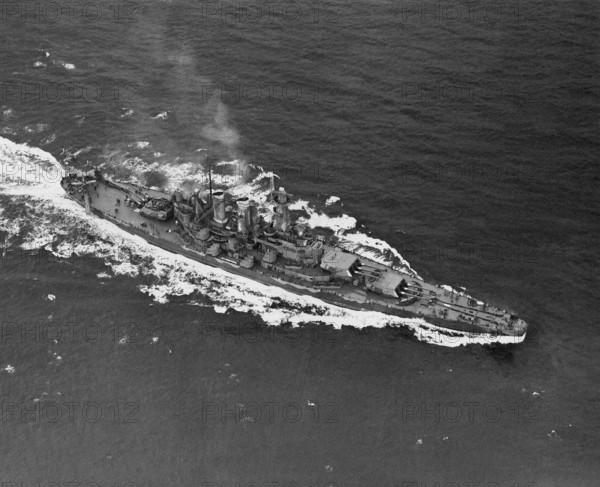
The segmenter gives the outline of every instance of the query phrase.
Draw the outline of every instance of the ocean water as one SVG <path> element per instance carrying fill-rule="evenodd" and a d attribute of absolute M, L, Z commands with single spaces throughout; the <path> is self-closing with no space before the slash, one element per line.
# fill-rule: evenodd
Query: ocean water
<path fill-rule="evenodd" d="M 3 245 L 0 273 L 0 392 L 2 399 L 0 480 L 4 485 L 255 486 L 596 486 L 600 453 L 598 358 L 599 170 L 598 165 L 598 6 L 593 2 L 286 2 L 282 3 L 153 1 L 141 3 L 40 4 L 28 1 L 2 5 L 0 37 L 0 241 Z M 294 208 L 311 224 L 345 235 L 345 245 L 442 284 L 467 288 L 470 294 L 516 312 L 531 325 L 524 343 L 509 344 L 445 334 L 421 322 L 402 323 L 375 313 L 354 313 L 250 283 L 157 250 L 82 211 L 65 199 L 58 185 L 58 162 L 164 188 L 193 188 L 206 184 L 202 148 L 220 158 L 215 181 L 237 193 L 263 199 L 271 171 L 299 201 Z"/>

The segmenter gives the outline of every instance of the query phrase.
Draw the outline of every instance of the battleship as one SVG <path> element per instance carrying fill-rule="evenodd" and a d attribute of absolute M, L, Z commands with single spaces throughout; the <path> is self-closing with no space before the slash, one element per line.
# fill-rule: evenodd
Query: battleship
<path fill-rule="evenodd" d="M 275 188 L 273 174 L 266 206 L 272 210 L 268 219 L 258 212 L 259 204 L 247 197 L 235 198 L 222 189 L 214 189 L 209 165 L 209 187 L 201 191 L 185 192 L 179 189 L 171 193 L 107 177 L 97 169 L 86 173 L 72 170 L 65 172 L 61 185 L 69 197 L 85 208 L 87 212 L 105 219 L 163 249 L 265 284 L 282 288 L 293 293 L 313 296 L 328 303 L 356 310 L 376 311 L 405 318 L 421 318 L 450 332 L 457 331 L 475 334 L 511 336 L 520 341 L 526 337 L 527 324 L 514 314 L 471 297 L 464 289 L 456 290 L 448 286 L 429 283 L 410 273 L 343 249 L 337 237 L 308 227 L 304 222 L 292 220 L 290 206 L 293 197 L 283 187 Z"/>

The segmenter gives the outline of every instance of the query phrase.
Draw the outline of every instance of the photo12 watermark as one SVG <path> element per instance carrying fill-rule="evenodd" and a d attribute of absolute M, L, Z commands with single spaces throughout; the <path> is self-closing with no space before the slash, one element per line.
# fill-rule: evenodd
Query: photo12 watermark
<path fill-rule="evenodd" d="M 306 327 L 302 326 L 292 327 L 275 327 L 253 322 L 245 322 L 226 326 L 220 323 L 202 324 L 193 329 L 193 333 L 187 332 L 188 328 L 173 327 L 166 332 L 169 336 L 185 339 L 194 338 L 190 334 L 195 336 L 202 342 L 237 343 L 253 344 L 258 343 L 281 343 L 296 344 L 301 342 L 334 344 L 340 342 L 340 332 L 329 326 L 322 325 Z"/>
<path fill-rule="evenodd" d="M 264 25 L 277 23 L 286 24 L 301 23 L 306 24 L 329 23 L 336 22 L 343 18 L 343 10 L 352 5 L 351 2 L 345 1 L 338 2 L 334 1 L 325 2 L 316 0 L 307 2 L 300 2 L 293 0 L 279 0 L 263 2 L 251 1 L 209 1 L 199 4 L 201 23 L 206 24 L 253 24 Z"/>
<path fill-rule="evenodd" d="M 121 24 L 139 23 L 141 12 L 141 3 L 133 1 L 118 2 L 112 3 L 84 1 L 85 2 L 73 1 L 60 2 L 52 1 L 27 1 L 8 0 L 0 2 L 0 22 L 6 22 L 28 24 L 58 24 L 111 22 Z"/>
<path fill-rule="evenodd" d="M 282 481 L 274 480 L 270 480 L 266 481 L 262 480 L 238 480 L 233 482 L 229 481 L 229 482 L 217 480 L 206 480 L 196 485 L 199 487 L 338 487 L 337 482 L 327 482 L 311 481 L 301 480 L 303 481 L 287 480 Z"/>
<path fill-rule="evenodd" d="M 111 322 L 107 323 L 90 321 L 37 321 L 7 320 L 0 322 L 0 346 L 10 346 L 29 344 L 88 344 L 92 345 L 108 341 L 119 344 L 153 344 L 165 342 L 169 345 L 191 343 L 230 343 L 234 344 L 281 343 L 293 345 L 301 342 L 335 344 L 341 340 L 339 331 L 330 326 L 323 325 L 274 327 L 253 321 L 226 325 L 213 321 L 202 321 L 185 324 L 181 323 L 168 326 L 150 326 L 146 323 L 134 321 Z"/>
<path fill-rule="evenodd" d="M 404 424 L 416 423 L 421 424 L 462 423 L 466 424 L 481 423 L 496 423 L 502 420 L 513 422 L 517 424 L 536 423 L 544 421 L 543 399 L 539 398 L 521 403 L 502 404 L 495 402 L 482 403 L 475 401 L 429 401 L 405 402 L 401 403 L 402 420 Z"/>
<path fill-rule="evenodd" d="M 115 481 L 108 482 L 88 480 L 79 481 L 75 480 L 62 481 L 58 481 L 54 479 L 46 481 L 38 481 L 34 483 L 31 483 L 14 480 L 4 480 L 0 481 L 0 487 L 142 487 L 135 482 L 130 481 L 118 482 L 113 482 Z"/>
<path fill-rule="evenodd" d="M 140 423 L 140 405 L 135 402 L 121 402 L 108 403 L 89 401 L 82 402 L 68 401 L 60 402 L 37 399 L 30 402 L 0 402 L 1 420 L 3 424 L 23 424 L 40 423 L 57 424 L 78 423 L 135 424 Z"/>
<path fill-rule="evenodd" d="M 457 240 L 444 242 L 434 242 L 426 241 L 412 242 L 406 238 L 398 247 L 398 252 L 414 266 L 417 262 L 428 263 L 450 263 L 455 264 L 496 266 L 510 263 L 527 265 L 528 264 L 536 265 L 543 261 L 544 256 L 538 247 L 518 241 L 505 243 L 497 242 L 474 241 L 470 242 Z"/>
<path fill-rule="evenodd" d="M 41 104 L 73 104 L 86 103 L 95 104 L 99 103 L 120 104 L 132 101 L 136 94 L 137 89 L 134 85 L 117 82 L 104 85 L 99 83 L 83 83 L 71 81 L 61 83 L 43 82 L 25 82 L 0 81 L 0 103 L 5 104 L 20 104 L 24 105 Z"/>
<path fill-rule="evenodd" d="M 458 24 L 462 25 L 475 24 L 488 26 L 512 24 L 518 24 L 525 25 L 543 18 L 546 4 L 538 0 L 525 1 L 519 0 L 498 1 L 494 0 L 474 0 L 458 1 L 454 0 L 434 1 L 402 0 L 391 0 L 395 19 L 398 23 L 409 26 L 447 24 Z"/>
<path fill-rule="evenodd" d="M 338 487 L 338 483 L 332 482 L 306 481 L 306 480 L 299 481 L 291 480 L 277 481 L 279 480 L 270 480 L 266 481 L 262 480 L 238 480 L 233 482 L 229 481 L 229 482 L 217 480 L 206 480 L 196 484 L 199 487 Z"/>
<path fill-rule="evenodd" d="M 199 88 L 203 103 L 217 96 L 222 103 L 232 104 L 249 103 L 255 104 L 262 103 L 324 103 L 334 101 L 340 90 L 340 84 L 326 83 L 303 83 L 292 81 L 285 82 L 266 80 L 252 83 L 242 83 L 235 81 L 225 81 L 209 83 L 201 83 Z"/>
<path fill-rule="evenodd" d="M 4 345 L 9 346 L 27 344 L 72 344 L 76 343 L 87 344 L 96 344 L 104 339 L 121 344 L 126 336 L 127 343 L 134 343 L 141 340 L 141 332 L 146 329 L 140 323 L 131 321 L 103 323 L 88 321 L 79 321 L 57 322 L 53 321 L 39 322 L 33 322 L 16 320 L 0 322 L 0 346 Z"/>
<path fill-rule="evenodd" d="M 414 183 L 419 182 L 431 184 L 480 186 L 485 185 L 508 185 L 520 182 L 540 182 L 543 178 L 543 167 L 531 164 L 526 165 L 518 161 L 510 164 L 503 164 L 490 162 L 470 161 L 444 161 L 426 160 L 420 161 L 416 160 L 402 159 L 397 162 L 395 176 L 398 181 Z M 397 137 L 404 129 L 400 126 L 391 126 L 388 132 L 384 132 L 385 136 Z M 369 172 L 371 168 L 365 167 L 365 172 Z"/>
<path fill-rule="evenodd" d="M 210 423 L 236 424 L 245 423 L 276 424 L 295 424 L 300 423 L 323 424 L 334 424 L 339 423 L 339 408 L 337 404 L 332 402 L 323 403 L 307 401 L 302 404 L 294 401 L 286 402 L 259 402 L 253 401 L 248 403 L 205 402 L 201 403 L 201 420 L 203 424 Z"/>
<path fill-rule="evenodd" d="M 518 482 L 520 481 L 508 482 L 482 481 L 473 480 L 469 481 L 453 481 L 425 482 L 413 480 L 408 481 L 403 481 L 397 487 L 544 487 L 543 485 L 530 481 Z"/>
<path fill-rule="evenodd" d="M 47 183 L 52 184 L 59 183 L 64 176 L 65 172 L 59 164 L 47 162 L 48 163 L 19 163 L 7 161 L 2 161 L 0 164 L 0 184 L 12 183 L 27 184 L 40 184 Z"/>

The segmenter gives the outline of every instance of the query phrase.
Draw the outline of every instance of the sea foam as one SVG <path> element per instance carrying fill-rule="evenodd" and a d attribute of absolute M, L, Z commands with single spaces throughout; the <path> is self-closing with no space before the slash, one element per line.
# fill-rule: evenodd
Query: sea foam
<path fill-rule="evenodd" d="M 26 210 L 27 216 L 12 217 L 5 211 L 0 214 L 0 230 L 22 240 L 24 248 L 44 247 L 60 258 L 91 255 L 100 258 L 115 275 L 137 276 L 142 275 L 155 277 L 154 283 L 139 286 L 140 291 L 149 295 L 158 303 L 166 303 L 171 296 L 190 296 L 190 304 L 195 304 L 193 295 L 197 293 L 209 299 L 215 311 L 224 312 L 230 309 L 259 316 L 266 324 L 274 326 L 289 323 L 293 326 L 317 322 L 339 329 L 343 326 L 382 328 L 388 326 L 409 328 L 419 340 L 443 346 L 454 347 L 474 343 L 514 343 L 523 339 L 446 330 L 431 324 L 420 318 L 402 318 L 372 311 L 356 311 L 326 303 L 312 296 L 298 295 L 277 287 L 270 286 L 229 273 L 223 269 L 210 267 L 182 256 L 173 254 L 151 245 L 141 238 L 130 234 L 108 221 L 86 214 L 84 209 L 66 196 L 59 183 L 63 170 L 52 155 L 40 149 L 0 138 L 0 194 L 11 196 L 14 203 L 19 204 Z M 408 263 L 384 242 L 356 233 L 341 235 L 349 248 L 368 249 L 370 253 L 383 252 L 398 260 L 401 266 L 410 269 Z M 317 226 L 325 225 L 340 233 L 355 226 L 355 220 L 350 217 L 329 217 L 318 213 L 305 201 L 294 206 L 308 212 L 307 223 Z M 234 194 L 265 198 L 268 191 L 264 179 L 271 176 L 265 173 L 231 189 Z"/>

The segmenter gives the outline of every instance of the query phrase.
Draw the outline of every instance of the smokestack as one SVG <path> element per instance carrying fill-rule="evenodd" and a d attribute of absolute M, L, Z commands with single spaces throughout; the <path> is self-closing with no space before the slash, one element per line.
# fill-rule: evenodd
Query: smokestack
<path fill-rule="evenodd" d="M 238 232 L 242 234 L 247 234 L 250 227 L 249 222 L 249 207 L 250 209 L 249 200 L 246 196 L 242 198 L 240 198 L 235 202 L 237 203 L 238 215 L 237 221 L 238 223 Z"/>
<path fill-rule="evenodd" d="M 214 221 L 220 224 L 226 223 L 227 219 L 225 214 L 225 210 L 224 191 L 215 191 L 212 195 L 214 211 L 214 218 L 213 216 Z"/>
<path fill-rule="evenodd" d="M 248 210 L 246 214 L 246 222 L 247 228 L 252 229 L 253 229 L 255 224 L 256 224 L 257 220 L 258 211 L 255 203 L 253 201 L 250 205 Z"/>
<path fill-rule="evenodd" d="M 278 192 L 276 196 L 277 205 L 277 209 L 279 216 L 277 223 L 277 226 L 281 231 L 286 232 L 290 229 L 291 225 L 291 221 L 289 211 L 289 199 L 288 195 L 283 187 L 280 187 Z"/>
<path fill-rule="evenodd" d="M 193 205 L 195 217 L 199 217 L 202 213 L 202 207 L 199 196 L 198 191 L 199 190 L 196 190 L 193 195 L 191 199 L 192 207 Z"/>
<path fill-rule="evenodd" d="M 283 231 L 285 232 L 289 230 L 291 225 L 290 218 L 289 209 L 287 204 L 283 204 L 281 210 L 282 208 L 282 222 L 281 226 Z"/>

